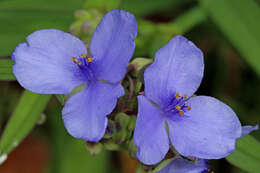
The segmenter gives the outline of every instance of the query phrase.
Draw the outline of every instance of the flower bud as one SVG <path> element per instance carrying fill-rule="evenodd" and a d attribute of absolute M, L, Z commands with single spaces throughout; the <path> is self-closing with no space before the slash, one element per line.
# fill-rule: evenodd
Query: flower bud
<path fill-rule="evenodd" d="M 103 146 L 101 143 L 87 142 L 86 143 L 86 148 L 89 153 L 94 156 L 99 154 L 102 150 Z"/>

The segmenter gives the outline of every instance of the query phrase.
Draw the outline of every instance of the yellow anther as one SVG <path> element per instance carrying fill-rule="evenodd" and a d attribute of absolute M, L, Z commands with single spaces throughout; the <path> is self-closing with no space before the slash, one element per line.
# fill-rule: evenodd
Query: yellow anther
<path fill-rule="evenodd" d="M 181 97 L 179 93 L 176 93 L 176 97 L 177 99 Z"/>
<path fill-rule="evenodd" d="M 187 94 L 184 94 L 184 98 L 186 101 L 187 98 Z"/>
<path fill-rule="evenodd" d="M 175 108 L 178 110 L 181 110 L 181 108 L 178 104 Z"/>
<path fill-rule="evenodd" d="M 191 110 L 191 107 L 189 106 L 187 106 L 187 110 Z"/>
<path fill-rule="evenodd" d="M 87 60 L 88 62 L 92 62 L 93 60 L 93 58 L 92 57 L 88 57 Z"/>
<path fill-rule="evenodd" d="M 183 114 L 183 111 L 181 109 L 179 112 L 180 116 L 184 115 Z"/>
<path fill-rule="evenodd" d="M 76 57 L 72 57 L 72 61 L 74 61 L 77 65 L 81 65 L 82 63 L 83 62 L 79 62 Z"/>
<path fill-rule="evenodd" d="M 84 53 L 82 54 L 81 55 L 82 59 L 83 58 L 87 57 L 87 55 L 88 54 Z"/>

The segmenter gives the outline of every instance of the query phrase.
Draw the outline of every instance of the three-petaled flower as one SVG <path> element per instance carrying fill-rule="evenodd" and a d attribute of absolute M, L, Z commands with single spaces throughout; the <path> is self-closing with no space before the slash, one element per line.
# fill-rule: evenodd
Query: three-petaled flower
<path fill-rule="evenodd" d="M 66 103 L 62 111 L 64 123 L 69 133 L 76 138 L 81 138 L 87 141 L 98 141 L 103 137 L 107 124 L 107 115 L 110 114 L 116 105 L 117 98 L 124 95 L 124 90 L 119 81 L 124 77 L 128 63 L 132 56 L 135 48 L 134 40 L 137 34 L 137 23 L 135 17 L 131 14 L 122 10 L 113 10 L 105 15 L 97 27 L 92 37 L 90 44 L 90 54 L 88 53 L 84 43 L 77 38 L 69 34 L 59 30 L 51 29 L 40 30 L 33 33 L 27 37 L 27 42 L 19 44 L 13 53 L 12 58 L 15 63 L 13 67 L 13 71 L 19 83 L 25 88 L 33 92 L 44 94 L 69 94 L 76 87 L 85 83 L 86 88 L 82 91 L 72 95 Z"/>
<path fill-rule="evenodd" d="M 198 96 L 192 97 L 199 86 L 203 77 L 204 65 L 203 55 L 200 49 L 195 46 L 192 42 L 181 36 L 176 36 L 165 46 L 159 50 L 156 54 L 154 63 L 147 68 L 144 73 L 145 89 L 145 96 L 138 96 L 138 113 L 137 122 L 134 134 L 134 143 L 138 146 L 137 157 L 145 164 L 156 164 L 162 160 L 170 148 L 170 141 L 179 154 L 186 156 L 191 156 L 204 159 L 218 159 L 226 156 L 234 150 L 236 140 L 241 136 L 242 130 L 240 122 L 236 115 L 231 108 L 213 97 L 203 96 Z"/>

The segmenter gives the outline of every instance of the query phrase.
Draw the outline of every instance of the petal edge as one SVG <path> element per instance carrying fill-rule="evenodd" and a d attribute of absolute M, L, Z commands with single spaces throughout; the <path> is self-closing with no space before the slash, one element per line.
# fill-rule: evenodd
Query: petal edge
<path fill-rule="evenodd" d="M 185 118 L 177 122 L 172 121 L 168 120 L 170 136 L 173 145 L 180 154 L 184 156 L 192 156 L 204 159 L 217 159 L 222 158 L 234 151 L 236 141 L 241 135 L 242 128 L 239 120 L 233 110 L 225 104 L 218 100 L 212 97 L 204 96 L 196 96 L 188 100 L 188 104 L 192 107 L 190 111 L 185 112 Z"/>

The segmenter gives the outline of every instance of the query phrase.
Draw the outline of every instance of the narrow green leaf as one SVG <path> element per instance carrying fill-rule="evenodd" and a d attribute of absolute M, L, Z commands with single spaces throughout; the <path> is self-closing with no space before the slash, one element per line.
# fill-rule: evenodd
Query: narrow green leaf
<path fill-rule="evenodd" d="M 207 16 L 203 10 L 198 6 L 195 7 L 187 11 L 183 14 L 180 16 L 173 22 L 181 33 L 185 33 L 192 29 L 195 26 L 201 23 L 207 19 Z"/>
<path fill-rule="evenodd" d="M 253 173 L 259 172 L 260 168 L 260 141 L 259 143 L 256 139 L 249 135 L 248 135 L 241 138 L 237 141 L 237 144 L 235 152 L 226 157 L 226 158 L 229 162 L 246 171 Z"/>
<path fill-rule="evenodd" d="M 19 102 L 6 127 L 1 138 L 0 145 L 0 156 L 4 154 L 7 154 L 19 144 L 20 142 L 30 131 L 32 129 L 39 118 L 39 117 L 45 108 L 51 97 L 51 95 L 41 95 L 33 93 L 25 90 Z"/>
<path fill-rule="evenodd" d="M 200 0 L 200 4 L 206 11 L 211 18 L 222 31 L 234 46 L 254 69 L 260 76 L 260 57 L 259 59 L 260 51 L 260 34 L 259 29 L 260 31 L 260 25 L 259 21 L 260 17 L 260 7 L 255 0 L 243 0 L 238 2 L 237 0 Z"/>
<path fill-rule="evenodd" d="M 68 32 L 69 25 L 73 22 L 73 11 L 67 12 L 63 12 L 49 11 L 27 10 L 7 10 L 1 11 L 0 9 L 0 20 L 1 26 L 5 26 L 0 28 L 0 55 L 3 56 L 11 55 L 15 48 L 20 42 L 24 42 L 26 37 L 31 33 L 37 30 L 42 29 L 46 29 L 51 28 L 60 29 Z M 1 7 L 1 2 L 0 5 Z"/>
<path fill-rule="evenodd" d="M 93 1 L 87 0 L 83 6 L 86 9 L 96 8 L 97 9 L 110 11 L 110 10 L 119 8 L 120 2 L 120 0 L 108 0 L 110 1 L 104 0 L 97 0 Z"/>
<path fill-rule="evenodd" d="M 22 0 L 13 0 L 9 1 L 5 0 L 1 0 L 0 3 L 0 21 L 1 25 L 0 30 L 0 55 L 6 56 L 11 54 L 17 44 L 25 40 L 26 36 L 36 30 L 42 29 L 53 28 L 68 31 L 69 26 L 73 21 L 74 17 L 73 16 L 74 11 L 80 8 L 84 0 L 73 0 L 75 1 L 67 0 L 62 1 L 58 0 Z"/>
<path fill-rule="evenodd" d="M 58 11 L 71 10 L 75 10 L 79 8 L 82 4 L 84 0 L 73 0 L 75 1 L 67 0 L 62 0 L 64 1 L 56 0 L 36 0 L 38 1 L 32 0 L 22 0 L 24 1 L 18 0 L 13 0 L 9 1 L 5 0 L 1 0 L 0 3 L 0 10 L 8 10 L 12 9 L 17 10 L 26 10 L 24 9 L 31 10 L 36 10 L 40 11 L 44 10 L 55 11 L 60 10 Z"/>
<path fill-rule="evenodd" d="M 157 50 L 163 46 L 173 37 L 179 34 L 184 34 L 189 31 L 194 27 L 200 24 L 206 20 L 207 16 L 205 12 L 199 7 L 195 6 L 184 13 L 177 17 L 173 20 L 167 23 L 155 23 L 145 20 L 143 20 L 139 19 L 138 24 L 138 35 L 135 41 L 137 46 L 135 51 L 136 55 L 147 55 L 148 51 L 150 55 L 152 58 Z"/>
<path fill-rule="evenodd" d="M 190 3 L 193 0 L 180 0 L 182 1 L 174 0 L 165 0 L 161 1 L 157 0 L 122 0 L 120 8 L 131 12 L 135 14 L 142 15 L 146 15 L 150 13 L 160 12 L 175 11 L 175 9 L 178 9 L 181 5 Z"/>
<path fill-rule="evenodd" d="M 9 59 L 0 59 L 0 80 L 14 80 L 16 79 L 14 75 L 13 74 L 12 69 L 13 61 L 12 61 Z"/>

